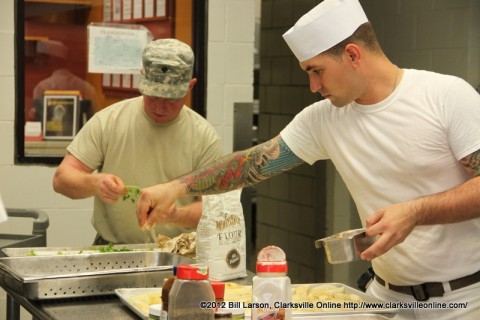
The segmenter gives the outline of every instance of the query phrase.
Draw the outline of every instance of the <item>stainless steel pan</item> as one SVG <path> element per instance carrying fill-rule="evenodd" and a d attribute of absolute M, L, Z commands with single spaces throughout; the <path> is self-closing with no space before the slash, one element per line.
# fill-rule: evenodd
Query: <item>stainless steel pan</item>
<path fill-rule="evenodd" d="M 369 247 L 375 242 L 375 238 L 367 237 L 364 229 L 354 229 L 341 232 L 332 236 L 321 239 L 315 241 L 316 249 L 324 246 L 328 261 L 332 264 L 346 263 L 360 259 L 360 253 L 367 249 Z"/>

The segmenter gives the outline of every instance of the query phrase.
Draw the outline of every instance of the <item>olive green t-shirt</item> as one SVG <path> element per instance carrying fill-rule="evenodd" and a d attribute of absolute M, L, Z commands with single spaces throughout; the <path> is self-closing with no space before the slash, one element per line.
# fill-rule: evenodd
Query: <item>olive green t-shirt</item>
<path fill-rule="evenodd" d="M 71 154 L 90 168 L 99 172 L 110 173 L 120 177 L 125 184 L 146 187 L 169 181 L 204 165 L 222 156 L 221 140 L 213 127 L 201 116 L 185 105 L 176 119 L 166 124 L 157 124 L 144 112 L 142 96 L 118 102 L 96 113 L 79 132 L 67 149 Z M 137 221 L 135 204 L 121 199 L 112 204 L 106 203 L 95 197 L 92 224 L 102 238 L 113 243 L 144 243 L 151 238 L 140 228 Z M 191 230 L 168 224 L 156 225 L 156 233 L 172 237 Z M 192 202 L 192 198 L 181 198 L 179 206 Z"/>

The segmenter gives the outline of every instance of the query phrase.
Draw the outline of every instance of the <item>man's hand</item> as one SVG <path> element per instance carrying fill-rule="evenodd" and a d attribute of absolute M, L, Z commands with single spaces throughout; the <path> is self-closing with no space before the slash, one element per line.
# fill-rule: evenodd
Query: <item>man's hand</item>
<path fill-rule="evenodd" d="M 175 212 L 175 202 L 181 195 L 178 181 L 175 180 L 168 183 L 156 185 L 151 187 L 142 189 L 140 196 L 137 202 L 137 218 L 139 225 L 142 229 L 150 229 L 157 223 L 163 223 L 168 222 L 173 219 L 172 217 Z"/>
<path fill-rule="evenodd" d="M 371 260 L 383 254 L 396 245 L 403 242 L 417 224 L 417 220 L 418 204 L 414 201 L 404 203 L 396 204 L 380 209 L 368 218 L 366 222 L 366 232 L 367 236 L 372 237 L 379 236 L 378 240 L 373 245 L 363 252 L 361 254 L 361 258 L 365 260 Z"/>
<path fill-rule="evenodd" d="M 118 177 L 114 175 L 110 174 L 100 174 L 102 173 L 96 175 L 95 191 L 95 195 L 96 195 L 103 201 L 108 203 L 112 203 L 116 201 L 128 191 L 125 189 L 123 181 Z"/>

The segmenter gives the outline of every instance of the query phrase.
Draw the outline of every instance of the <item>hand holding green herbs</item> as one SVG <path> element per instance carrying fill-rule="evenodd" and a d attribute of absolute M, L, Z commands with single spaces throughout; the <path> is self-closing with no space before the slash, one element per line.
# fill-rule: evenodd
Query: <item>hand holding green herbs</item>
<path fill-rule="evenodd" d="M 125 186 L 125 188 L 127 192 L 123 197 L 123 199 L 124 201 L 130 199 L 131 203 L 135 203 L 141 191 L 141 188 L 137 186 L 128 185 L 130 186 Z"/>

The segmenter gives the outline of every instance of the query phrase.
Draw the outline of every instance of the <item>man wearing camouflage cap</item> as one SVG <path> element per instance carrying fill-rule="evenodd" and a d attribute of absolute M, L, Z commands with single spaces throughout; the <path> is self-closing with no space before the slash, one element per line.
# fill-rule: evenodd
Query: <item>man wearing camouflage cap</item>
<path fill-rule="evenodd" d="M 184 104 L 188 93 L 196 83 L 196 79 L 192 77 L 194 60 L 194 55 L 190 47 L 184 43 L 175 39 L 162 39 L 150 42 L 144 49 L 142 56 L 143 69 L 139 86 L 141 96 L 116 103 L 96 113 L 79 132 L 67 149 L 68 152 L 58 169 L 53 180 L 53 184 L 55 191 L 73 199 L 81 199 L 94 196 L 94 208 L 92 223 L 98 234 L 95 244 L 118 243 L 144 243 L 153 239 L 138 227 L 134 204 L 130 201 L 121 201 L 126 192 L 125 185 L 134 185 L 142 188 L 167 181 L 206 164 L 222 156 L 220 139 L 215 130 L 206 120 Z M 156 226 L 155 233 L 171 237 L 194 230 L 201 215 L 201 203 L 191 196 L 180 200 L 170 209 L 167 223 Z"/>

